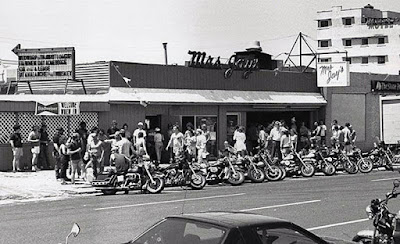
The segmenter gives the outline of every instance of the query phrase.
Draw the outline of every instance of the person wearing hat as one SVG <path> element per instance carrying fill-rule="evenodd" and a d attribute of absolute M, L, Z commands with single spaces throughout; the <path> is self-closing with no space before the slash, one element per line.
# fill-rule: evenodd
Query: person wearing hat
<path fill-rule="evenodd" d="M 138 128 L 133 132 L 133 142 L 136 146 L 136 144 L 138 137 L 138 136 L 140 132 L 143 133 L 143 137 L 145 140 L 147 135 L 145 129 L 144 131 L 144 126 L 143 122 L 139 122 L 138 124 Z"/>
<path fill-rule="evenodd" d="M 60 137 L 63 136 L 64 130 L 62 127 L 59 127 L 55 130 L 57 130 L 53 137 L 53 156 L 56 162 L 55 163 L 55 167 L 54 165 L 56 179 L 60 179 L 60 171 L 61 167 L 60 154 Z"/>
<path fill-rule="evenodd" d="M 22 140 L 20 132 L 20 125 L 14 125 L 13 128 L 14 132 L 10 137 L 10 143 L 12 148 L 13 154 L 13 172 L 20 171 L 21 171 L 20 166 L 20 159 L 23 155 L 22 144 Z"/>
<path fill-rule="evenodd" d="M 161 135 L 161 131 L 159 127 L 155 128 L 155 134 L 154 136 L 155 148 L 157 160 L 157 163 L 160 164 L 161 162 L 161 154 L 163 147 L 164 143 L 163 145 L 164 137 L 162 133 Z"/>

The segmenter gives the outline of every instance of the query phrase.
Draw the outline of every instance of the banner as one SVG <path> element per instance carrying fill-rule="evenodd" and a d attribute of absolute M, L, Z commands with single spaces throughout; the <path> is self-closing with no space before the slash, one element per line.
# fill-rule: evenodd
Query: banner
<path fill-rule="evenodd" d="M 328 63 L 318 63 L 317 66 L 317 86 L 320 87 L 341 87 L 350 86 L 350 79 L 349 66 L 348 62 L 332 62 Z"/>
<path fill-rule="evenodd" d="M 80 103 L 78 102 L 62 102 L 58 103 L 44 104 L 37 102 L 36 104 L 35 115 L 48 115 L 52 116 L 57 115 L 76 115 L 80 114 Z"/>

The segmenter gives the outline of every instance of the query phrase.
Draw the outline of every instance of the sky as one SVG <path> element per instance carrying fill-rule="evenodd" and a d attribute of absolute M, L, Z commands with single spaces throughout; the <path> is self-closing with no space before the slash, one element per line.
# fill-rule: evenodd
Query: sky
<path fill-rule="evenodd" d="M 400 0 L 394 0 L 328 0 L 241 0 L 110 0 L 0 0 L 0 59 L 17 60 L 16 55 L 10 51 L 18 44 L 25 48 L 63 47 L 68 46 L 75 47 L 77 63 L 114 60 L 131 62 L 164 64 L 163 42 L 168 42 L 168 63 L 183 65 L 185 61 L 190 60 L 189 50 L 203 51 L 212 56 L 224 58 L 228 58 L 236 51 L 243 51 L 253 41 L 260 40 L 263 51 L 281 59 L 286 59 L 282 52 L 289 52 L 299 32 L 305 33 L 311 46 L 316 47 L 316 21 L 317 11 L 328 10 L 333 6 L 343 6 L 343 8 L 360 8 L 369 3 L 379 10 L 400 11 Z"/>

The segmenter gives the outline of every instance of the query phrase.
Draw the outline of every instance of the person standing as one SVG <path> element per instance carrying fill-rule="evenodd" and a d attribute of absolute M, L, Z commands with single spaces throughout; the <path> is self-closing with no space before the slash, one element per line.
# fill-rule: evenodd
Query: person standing
<path fill-rule="evenodd" d="M 60 135 L 57 142 L 59 151 L 59 156 L 60 170 L 60 174 L 59 176 L 61 180 L 61 184 L 66 184 L 67 176 L 67 171 L 70 159 L 70 155 L 68 155 L 68 150 L 66 145 L 67 143 L 67 137 L 63 135 Z"/>
<path fill-rule="evenodd" d="M 282 129 L 282 134 L 280 142 L 280 149 L 283 157 L 286 157 L 290 152 L 292 148 L 291 146 L 291 142 L 289 134 L 289 131 L 286 129 Z"/>
<path fill-rule="evenodd" d="M 234 147 L 238 153 L 242 156 L 244 156 L 246 151 L 246 142 L 245 144 L 246 139 L 246 135 L 244 132 L 244 128 L 241 126 L 240 126 L 235 134 L 233 138 L 234 141 L 236 141 L 234 145 Z"/>
<path fill-rule="evenodd" d="M 102 164 L 105 150 L 104 149 L 103 143 L 100 139 L 99 141 L 98 135 L 95 135 L 88 145 L 88 149 L 90 161 L 91 165 L 93 169 L 93 174 L 96 178 L 98 176 L 97 175 L 100 171 L 102 167 Z M 88 166 L 87 164 L 83 170 L 82 168 L 82 173 L 85 179 L 86 179 L 86 169 Z"/>
<path fill-rule="evenodd" d="M 79 167 L 82 163 L 82 154 L 81 156 L 82 148 L 82 144 L 80 140 L 79 135 L 78 133 L 73 133 L 71 138 L 69 142 L 67 142 L 67 154 L 70 155 L 71 166 L 72 170 L 71 175 L 71 183 L 75 185 L 75 174 L 78 173 Z"/>
<path fill-rule="evenodd" d="M 62 127 L 59 127 L 55 130 L 57 130 L 53 137 L 53 156 L 56 162 L 54 167 L 55 171 L 56 179 L 60 179 L 61 162 L 60 148 L 60 137 L 63 136 L 64 130 Z"/>
<path fill-rule="evenodd" d="M 111 124 L 111 126 L 112 127 L 108 128 L 107 133 L 109 137 L 110 138 L 114 138 L 115 136 L 115 134 L 118 130 L 119 132 L 118 124 L 116 120 L 113 120 Z"/>
<path fill-rule="evenodd" d="M 135 145 L 138 138 L 139 133 L 141 132 L 143 135 L 144 140 L 146 139 L 147 135 L 145 129 L 144 131 L 144 126 L 143 122 L 139 122 L 138 124 L 138 128 L 133 132 L 133 142 Z"/>
<path fill-rule="evenodd" d="M 134 149 L 133 145 L 126 137 L 126 132 L 125 130 L 121 130 L 120 134 L 121 138 L 122 139 L 115 144 L 117 145 L 119 150 L 118 153 L 123 155 L 129 159 L 130 159 L 131 155 L 131 150 L 133 153 Z"/>
<path fill-rule="evenodd" d="M 310 133 L 309 129 L 305 126 L 305 122 L 302 122 L 299 130 L 300 134 L 300 148 L 298 149 L 308 148 L 309 144 L 309 135 Z"/>
<path fill-rule="evenodd" d="M 163 141 L 164 141 L 164 137 L 161 133 L 161 131 L 159 127 L 155 128 L 154 143 L 155 141 L 155 150 L 157 159 L 157 163 L 160 164 L 161 162 L 161 156 L 162 150 L 164 146 Z"/>
<path fill-rule="evenodd" d="M 88 134 L 87 126 L 86 122 L 82 121 L 81 123 L 80 121 L 79 128 L 75 131 L 79 134 L 80 140 L 81 144 L 82 142 L 81 149 L 82 147 L 82 152 L 86 152 L 87 148 L 88 141 L 88 137 L 89 133 Z"/>
<path fill-rule="evenodd" d="M 335 125 L 332 129 L 331 146 L 337 149 L 338 147 L 339 149 L 339 133 L 340 135 L 339 126 L 337 125 Z"/>
<path fill-rule="evenodd" d="M 50 160 L 48 154 L 48 146 L 49 142 L 50 142 L 48 133 L 47 132 L 47 125 L 43 123 L 40 129 L 40 151 L 38 160 L 38 164 L 41 169 L 50 169 Z"/>
<path fill-rule="evenodd" d="M 135 145 L 136 151 L 138 156 L 141 157 L 146 155 L 147 157 L 149 156 L 147 150 L 146 146 L 146 142 L 144 138 L 144 134 L 141 132 L 139 132 L 136 141 Z"/>
<path fill-rule="evenodd" d="M 279 121 L 276 121 L 273 128 L 272 128 L 270 133 L 270 137 L 272 141 L 271 157 L 274 158 L 276 155 L 280 161 L 282 159 L 282 155 L 280 149 L 281 134 L 280 125 Z"/>
<path fill-rule="evenodd" d="M 290 131 L 290 136 L 291 148 L 295 151 L 297 151 L 297 148 L 298 138 L 296 130 L 293 128 L 291 128 Z"/>
<path fill-rule="evenodd" d="M 192 159 L 196 158 L 196 137 L 193 132 L 192 130 L 188 131 L 187 130 L 187 135 L 185 132 L 185 139 L 184 141 L 188 160 L 192 160 Z"/>
<path fill-rule="evenodd" d="M 351 136 L 350 123 L 345 123 L 345 128 L 342 130 L 344 142 L 344 150 L 348 155 L 352 150 L 352 141 Z"/>
<path fill-rule="evenodd" d="M 170 137 L 170 139 L 167 145 L 166 150 L 167 150 L 172 146 L 173 157 L 174 157 L 178 154 L 180 154 L 183 150 L 184 141 L 183 137 L 184 137 L 182 133 L 179 130 L 179 128 L 176 124 L 174 127 L 173 125 L 172 132 L 173 132 Z M 171 162 L 173 159 L 174 158 L 171 158 Z"/>
<path fill-rule="evenodd" d="M 28 138 L 28 142 L 30 142 L 32 147 L 31 149 L 32 157 L 32 171 L 34 172 L 39 169 L 38 168 L 37 165 L 38 161 L 38 157 L 40 152 L 40 135 L 39 128 L 36 124 L 32 127 L 32 131 L 29 133 Z"/>
<path fill-rule="evenodd" d="M 196 132 L 196 143 L 197 155 L 197 159 L 198 163 L 202 163 L 202 162 L 206 161 L 207 156 L 208 154 L 206 146 L 207 144 L 207 139 L 202 129 L 197 129 Z"/>
<path fill-rule="evenodd" d="M 319 127 L 320 125 L 320 133 L 321 141 L 321 145 L 324 146 L 326 145 L 326 136 L 327 128 L 324 122 L 325 121 L 320 120 Z"/>
<path fill-rule="evenodd" d="M 266 144 L 267 136 L 266 131 L 265 133 L 264 127 L 263 125 L 259 125 L 258 130 L 259 128 L 258 139 L 258 145 L 260 149 L 264 148 Z"/>
<path fill-rule="evenodd" d="M 10 142 L 13 154 L 13 172 L 19 171 L 18 172 L 22 171 L 21 170 L 20 165 L 20 159 L 23 155 L 22 140 L 20 132 L 20 125 L 14 125 L 13 128 L 14 132 L 10 137 Z"/>
<path fill-rule="evenodd" d="M 350 131 L 350 138 L 352 147 L 355 147 L 355 143 L 357 138 L 356 132 L 353 128 L 351 124 L 349 127 Z"/>
<path fill-rule="evenodd" d="M 129 130 L 128 124 L 126 123 L 124 124 L 122 129 L 124 130 L 125 134 L 125 138 L 132 142 L 133 138 L 132 139 L 132 134 Z"/>

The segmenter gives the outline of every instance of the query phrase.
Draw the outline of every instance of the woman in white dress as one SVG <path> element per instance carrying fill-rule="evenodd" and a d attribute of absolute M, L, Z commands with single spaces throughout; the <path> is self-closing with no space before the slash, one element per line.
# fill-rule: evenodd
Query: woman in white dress
<path fill-rule="evenodd" d="M 245 154 L 246 150 L 246 146 L 245 142 L 246 140 L 246 136 L 244 132 L 244 128 L 242 127 L 240 127 L 234 135 L 233 140 L 236 141 L 234 147 L 238 153 L 240 153 L 243 157 Z"/>

